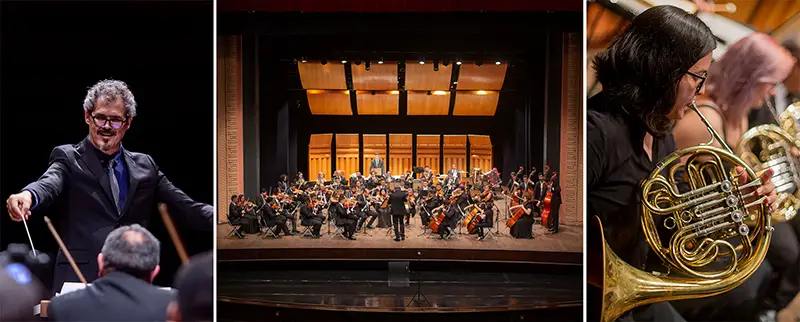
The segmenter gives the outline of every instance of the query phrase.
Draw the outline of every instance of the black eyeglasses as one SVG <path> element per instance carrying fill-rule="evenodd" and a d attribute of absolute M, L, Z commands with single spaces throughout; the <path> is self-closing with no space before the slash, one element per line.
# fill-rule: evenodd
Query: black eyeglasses
<path fill-rule="evenodd" d="M 110 123 L 110 126 L 115 129 L 119 129 L 127 120 L 127 118 L 122 119 L 115 117 L 108 117 L 104 115 L 100 114 L 98 115 L 89 115 L 92 119 L 94 124 L 99 127 L 104 127 L 108 123 Z"/>
<path fill-rule="evenodd" d="M 699 95 L 702 88 L 707 77 L 707 72 L 703 75 L 699 75 L 694 73 L 690 71 L 687 71 L 687 75 L 688 74 L 701 80 L 699 84 L 696 88 L 696 94 L 698 94 Z"/>

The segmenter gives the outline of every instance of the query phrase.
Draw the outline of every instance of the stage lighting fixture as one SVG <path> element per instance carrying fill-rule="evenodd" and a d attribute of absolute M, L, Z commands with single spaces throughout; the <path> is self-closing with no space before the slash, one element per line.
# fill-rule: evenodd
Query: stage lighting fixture
<path fill-rule="evenodd" d="M 434 95 L 446 95 L 446 92 L 441 90 L 436 90 L 438 91 L 434 91 L 433 94 Z"/>
<path fill-rule="evenodd" d="M 462 63 L 462 61 L 461 60 L 457 60 L 456 63 L 457 65 L 461 65 Z"/>
<path fill-rule="evenodd" d="M 368 72 L 370 69 L 370 60 L 366 60 L 365 63 L 365 68 Z"/>
<path fill-rule="evenodd" d="M 439 64 L 438 60 L 434 60 L 433 63 L 433 67 L 434 65 L 433 69 L 434 71 L 438 71 L 439 69 Z"/>
<path fill-rule="evenodd" d="M 502 62 L 498 59 L 495 63 L 496 65 L 500 65 L 501 63 Z"/>
<path fill-rule="evenodd" d="M 328 64 L 327 63 L 327 61 L 325 60 L 321 60 L 321 64 L 324 65 Z"/>
<path fill-rule="evenodd" d="M 348 61 L 344 59 L 340 62 L 343 64 L 346 64 L 347 62 Z"/>
<path fill-rule="evenodd" d="M 306 57 L 302 57 L 301 60 L 302 63 L 307 63 L 308 61 Z"/>
<path fill-rule="evenodd" d="M 425 61 L 424 60 L 420 60 L 419 63 L 420 65 L 424 65 L 425 63 Z"/>
<path fill-rule="evenodd" d="M 383 64 L 383 59 L 382 58 L 378 60 L 377 63 L 379 64 Z"/>

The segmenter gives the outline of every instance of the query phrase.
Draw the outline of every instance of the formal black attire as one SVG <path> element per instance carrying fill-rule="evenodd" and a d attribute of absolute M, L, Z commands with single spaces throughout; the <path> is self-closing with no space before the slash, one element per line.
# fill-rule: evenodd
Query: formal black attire
<path fill-rule="evenodd" d="M 447 233 L 447 227 L 453 229 L 457 226 L 458 222 L 458 211 L 455 207 L 455 205 L 451 205 L 447 210 L 444 210 L 445 218 L 438 228 L 436 232 L 440 234 L 443 239 Z"/>
<path fill-rule="evenodd" d="M 373 224 L 378 217 L 378 212 L 371 210 L 369 206 L 367 206 L 369 202 L 364 194 L 356 196 L 358 212 L 360 217 L 359 222 L 357 226 L 357 230 L 360 230 L 367 218 L 369 218 L 369 222 L 367 224 L 367 228 L 371 229 Z"/>
<path fill-rule="evenodd" d="M 286 216 L 276 212 L 272 207 L 268 206 L 263 209 L 263 214 L 262 218 L 266 227 L 272 228 L 277 227 L 275 230 L 275 234 L 278 235 L 282 232 L 288 236 L 292 235 L 289 231 L 286 223 L 287 219 Z"/>
<path fill-rule="evenodd" d="M 337 225 L 345 227 L 345 232 L 346 238 L 353 239 L 353 235 L 355 231 L 356 223 L 358 219 L 354 214 L 348 214 L 342 205 L 338 202 L 333 204 L 332 208 L 337 217 Z"/>
<path fill-rule="evenodd" d="M 58 209 L 57 230 L 87 281 L 92 282 L 97 276 L 97 258 L 108 234 L 113 230 L 124 225 L 139 224 L 147 228 L 159 201 L 166 203 L 171 215 L 185 217 L 182 221 L 195 230 L 211 232 L 216 221 L 213 206 L 196 202 L 171 183 L 149 155 L 129 151 L 123 148 L 113 156 L 109 156 L 94 147 L 88 136 L 76 145 L 61 145 L 52 150 L 48 169 L 38 180 L 26 186 L 23 190 L 31 191 L 34 196 L 33 211 L 55 205 Z M 66 281 L 75 282 L 79 281 L 64 254 L 59 250 L 55 260 L 53 287 L 57 289 Z M 115 187 L 111 186 L 112 180 L 117 181 Z"/>
<path fill-rule="evenodd" d="M 313 211 L 306 204 L 302 204 L 299 209 L 301 217 L 301 224 L 304 226 L 312 226 L 312 232 L 315 237 L 320 237 L 320 231 L 323 220 L 320 216 L 314 216 Z"/>
<path fill-rule="evenodd" d="M 287 180 L 279 180 L 277 183 L 277 188 L 278 188 L 283 192 L 289 194 L 291 194 L 291 190 L 289 189 L 289 185 Z"/>
<path fill-rule="evenodd" d="M 559 222 L 560 206 L 562 203 L 561 194 L 561 190 L 559 185 L 554 185 L 552 188 L 552 195 L 550 203 L 550 213 L 551 227 L 550 231 L 553 233 L 558 233 Z"/>
<path fill-rule="evenodd" d="M 176 296 L 173 291 L 160 288 L 122 272 L 111 272 L 93 281 L 91 286 L 59 296 L 53 298 L 48 307 L 48 315 L 50 320 L 55 321 L 165 321 L 168 306 L 171 300 Z"/>
<path fill-rule="evenodd" d="M 392 216 L 392 220 L 394 227 L 395 239 L 405 239 L 405 228 L 403 224 L 403 219 L 407 213 L 405 206 L 405 202 L 407 199 L 407 192 L 398 189 L 393 192 L 390 196 L 390 207 Z"/>
<path fill-rule="evenodd" d="M 534 214 L 536 213 L 536 209 L 537 200 L 529 200 L 524 207 L 531 210 L 530 214 L 523 214 L 514 224 L 510 229 L 510 233 L 513 237 L 523 239 L 529 239 L 533 238 L 533 232 Z"/>
<path fill-rule="evenodd" d="M 258 217 L 256 214 L 255 209 L 249 209 L 251 210 L 246 210 L 242 218 L 243 223 L 241 227 L 242 231 L 247 234 L 256 234 L 260 233 L 260 229 L 258 221 Z"/>
<path fill-rule="evenodd" d="M 490 230 L 493 226 L 494 220 L 494 213 L 492 207 L 487 207 L 484 211 L 485 216 L 483 220 L 476 223 L 476 225 L 479 237 L 482 239 L 485 237 L 484 228 L 489 228 Z"/>
<path fill-rule="evenodd" d="M 229 203 L 229 209 L 227 218 L 230 224 L 234 226 L 240 226 L 235 232 L 236 236 L 240 238 L 244 238 L 242 231 L 241 225 L 247 224 L 242 215 L 241 208 L 234 202 Z M 54 289 L 59 286 L 54 285 Z"/>

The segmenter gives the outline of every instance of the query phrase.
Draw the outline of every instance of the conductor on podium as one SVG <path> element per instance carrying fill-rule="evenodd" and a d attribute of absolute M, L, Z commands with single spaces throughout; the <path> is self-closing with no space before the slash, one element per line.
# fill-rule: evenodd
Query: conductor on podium
<path fill-rule="evenodd" d="M 124 82 L 113 80 L 103 80 L 89 89 L 83 103 L 84 119 L 90 134 L 77 144 L 56 146 L 51 152 L 49 166 L 41 177 L 7 199 L 7 208 L 12 219 L 17 222 L 30 219 L 31 210 L 44 209 L 58 201 L 60 207 L 57 231 L 89 283 L 98 276 L 97 256 L 110 232 L 118 227 L 135 224 L 147 227 L 158 202 L 163 202 L 172 210 L 171 214 L 181 214 L 185 216 L 184 222 L 194 230 L 211 232 L 214 224 L 213 206 L 196 202 L 171 183 L 149 155 L 126 150 L 120 143 L 136 115 L 136 104 L 133 94 Z M 77 277 L 64 254 L 60 250 L 55 261 L 53 288 L 57 290 L 65 282 L 78 282 Z"/>

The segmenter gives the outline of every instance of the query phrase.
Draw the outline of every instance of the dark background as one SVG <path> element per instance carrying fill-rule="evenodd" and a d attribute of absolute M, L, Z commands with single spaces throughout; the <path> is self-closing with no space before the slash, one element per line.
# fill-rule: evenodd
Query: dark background
<path fill-rule="evenodd" d="M 273 186 L 281 173 L 307 172 L 309 137 L 315 133 L 489 134 L 492 138 L 494 163 L 505 179 L 522 164 L 528 172 L 534 166 L 541 170 L 546 163 L 559 172 L 562 52 L 564 31 L 580 32 L 582 16 L 581 12 L 469 12 L 383 13 L 259 12 L 232 11 L 218 13 L 218 35 L 242 35 L 244 180 L 245 194 L 254 197 L 260 188 Z M 510 63 L 495 116 L 484 117 L 426 116 L 311 116 L 295 63 L 304 56 L 311 60 L 337 61 L 344 58 L 350 61 L 371 59 L 374 65 L 378 57 L 415 63 L 421 58 L 453 61 L 459 57 L 466 62 L 480 59 L 486 64 L 493 64 L 496 58 Z M 400 92 L 400 112 L 405 111 L 405 92 Z"/>
<path fill-rule="evenodd" d="M 50 153 L 57 145 L 78 143 L 89 134 L 83 119 L 82 104 L 87 88 L 103 79 L 111 78 L 126 81 L 136 98 L 138 114 L 122 143 L 127 150 L 149 154 L 172 182 L 197 201 L 211 204 L 213 200 L 214 153 L 213 126 L 214 57 L 213 50 L 213 5 L 212 1 L 148 2 L 4 2 L 2 6 L 1 27 L 2 55 L 0 59 L 0 119 L 2 155 L 0 166 L 0 196 L 4 200 L 38 178 L 47 168 Z M 161 219 L 158 215 L 149 229 L 161 240 L 161 271 L 155 282 L 169 287 L 180 261 Z M 43 221 L 45 215 L 56 221 L 59 214 L 44 210 L 34 212 L 29 224 L 35 247 L 54 255 L 58 247 Z M 28 243 L 23 224 L 11 221 L 3 208 L 0 223 L 0 248 L 5 249 L 9 243 Z M 176 225 L 188 251 L 193 253 L 213 249 L 212 232 L 198 233 L 181 229 L 182 223 L 176 218 Z"/>

